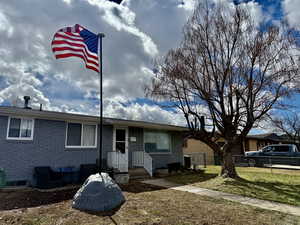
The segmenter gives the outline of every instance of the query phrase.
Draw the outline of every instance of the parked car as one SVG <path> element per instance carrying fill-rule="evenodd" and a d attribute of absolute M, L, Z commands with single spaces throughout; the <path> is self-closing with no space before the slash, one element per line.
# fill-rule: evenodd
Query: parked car
<path fill-rule="evenodd" d="M 266 146 L 260 150 L 258 151 L 245 152 L 245 157 L 248 161 L 249 164 L 256 166 L 262 166 L 265 164 L 275 164 L 296 165 L 300 165 L 300 153 L 296 145 L 292 144 L 273 144 L 275 145 L 270 145 Z"/>

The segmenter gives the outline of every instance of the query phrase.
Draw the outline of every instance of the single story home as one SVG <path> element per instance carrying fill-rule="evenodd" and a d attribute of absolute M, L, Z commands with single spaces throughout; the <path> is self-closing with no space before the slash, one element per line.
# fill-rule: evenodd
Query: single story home
<path fill-rule="evenodd" d="M 183 151 L 185 155 L 194 155 L 200 153 L 204 153 L 205 155 L 206 164 L 209 165 L 214 165 L 215 163 L 214 157 L 214 153 L 212 149 L 207 145 L 203 142 L 198 140 L 192 139 L 187 139 L 184 145 Z M 203 156 L 202 154 L 200 155 L 201 159 L 201 165 L 202 163 L 204 164 L 203 160 Z"/>
<path fill-rule="evenodd" d="M 4 169 L 7 181 L 10 182 L 22 181 L 31 184 L 33 180 L 33 175 L 34 167 L 43 166 L 49 166 L 53 168 L 68 167 L 78 167 L 82 164 L 95 164 L 98 157 L 99 139 L 99 117 L 59 112 L 48 111 L 32 109 L 28 107 L 20 108 L 21 107 L 0 106 L 0 168 Z M 185 127 L 175 126 L 148 122 L 108 118 L 103 118 L 103 137 L 102 164 L 111 167 L 115 168 L 122 172 L 127 172 L 132 168 L 144 168 L 151 176 L 157 168 L 166 168 L 167 164 L 177 162 L 183 163 L 183 152 L 184 132 L 188 129 Z"/>
<path fill-rule="evenodd" d="M 210 165 L 215 165 L 217 157 L 214 152 L 208 145 L 203 142 L 199 140 L 193 139 L 187 139 L 184 144 L 184 146 L 183 151 L 185 155 L 192 155 L 196 156 L 198 153 L 198 159 L 201 165 L 203 164 Z M 224 139 L 220 137 L 217 142 L 219 144 L 218 145 L 222 146 L 225 144 L 225 140 Z M 235 149 L 236 154 L 240 154 L 240 149 Z"/>
<path fill-rule="evenodd" d="M 279 135 L 275 133 L 263 133 L 265 134 L 248 135 L 246 140 L 245 143 L 245 151 L 257 151 L 265 146 L 273 144 L 290 143 L 290 142 L 287 138 L 282 135 Z"/>

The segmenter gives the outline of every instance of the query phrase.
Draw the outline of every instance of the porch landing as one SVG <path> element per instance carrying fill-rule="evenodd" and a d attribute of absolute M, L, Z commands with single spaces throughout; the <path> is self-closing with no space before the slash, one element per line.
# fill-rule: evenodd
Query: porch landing
<path fill-rule="evenodd" d="M 140 179 L 150 179 L 151 177 L 147 171 L 143 168 L 130 168 L 128 169 L 128 173 L 130 176 L 131 181 L 133 178 L 133 180 Z"/>

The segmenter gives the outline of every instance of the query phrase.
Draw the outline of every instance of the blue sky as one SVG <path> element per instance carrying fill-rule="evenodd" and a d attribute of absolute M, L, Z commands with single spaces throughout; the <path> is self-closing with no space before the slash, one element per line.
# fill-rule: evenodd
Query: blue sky
<path fill-rule="evenodd" d="M 255 0 L 254 2 L 258 3 L 262 8 L 262 9 L 265 14 L 269 14 L 273 19 L 280 19 L 283 17 L 284 13 L 284 11 L 282 7 L 282 0 Z M 252 1 L 248 0 L 235 0 L 234 2 L 238 4 L 239 3 L 243 2 L 247 3 Z"/>
<path fill-rule="evenodd" d="M 78 23 L 86 27 L 94 33 L 103 32 L 107 35 L 103 40 L 104 100 L 104 116 L 130 119 L 134 119 L 176 124 L 185 124 L 184 119 L 181 114 L 160 108 L 150 100 L 145 98 L 144 85 L 149 83 L 153 75 L 153 64 L 154 60 L 163 56 L 169 49 L 178 46 L 182 37 L 181 30 L 194 9 L 196 0 L 126 0 L 120 5 L 104 0 L 49 0 L 45 1 L 33 0 L 22 1 L 16 0 L 0 1 L 0 105 L 22 105 L 22 96 L 27 95 L 32 96 L 32 106 L 38 108 L 39 104 L 43 104 L 44 108 L 50 110 L 89 114 L 96 115 L 99 111 L 99 91 L 98 74 L 90 70 L 85 69 L 80 59 L 73 59 L 55 60 L 50 45 L 54 33 L 60 28 Z M 269 0 L 246 1 L 234 0 L 247 5 L 258 21 L 262 16 L 268 19 L 270 23 L 286 18 L 292 27 L 298 29 L 300 2 L 296 0 L 273 1 Z M 296 97 L 290 102 L 300 107 L 300 97 Z M 233 0 L 222 0 L 231 5 Z"/>

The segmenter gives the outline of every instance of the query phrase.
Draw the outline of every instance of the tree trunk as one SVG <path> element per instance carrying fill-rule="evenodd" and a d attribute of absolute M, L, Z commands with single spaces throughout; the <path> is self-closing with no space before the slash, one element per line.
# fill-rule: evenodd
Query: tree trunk
<path fill-rule="evenodd" d="M 238 178 L 238 175 L 236 171 L 235 166 L 232 155 L 232 148 L 225 147 L 224 150 L 222 160 L 221 166 L 222 164 L 221 175 L 222 177 L 237 178 Z"/>

